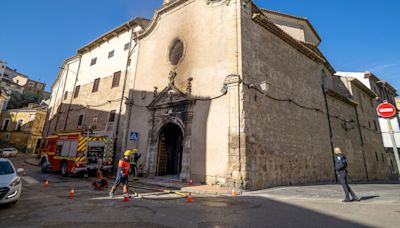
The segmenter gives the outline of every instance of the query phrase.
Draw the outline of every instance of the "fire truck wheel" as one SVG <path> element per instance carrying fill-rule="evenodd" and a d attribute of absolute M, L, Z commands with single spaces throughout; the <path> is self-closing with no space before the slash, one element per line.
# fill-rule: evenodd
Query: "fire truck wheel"
<path fill-rule="evenodd" d="M 67 161 L 62 161 L 61 166 L 61 172 L 62 176 L 67 176 L 68 175 L 67 168 Z"/>
<path fill-rule="evenodd" d="M 43 158 L 40 163 L 40 167 L 42 172 L 44 173 L 48 171 L 47 162 L 46 164 L 46 160 L 47 159 Z"/>

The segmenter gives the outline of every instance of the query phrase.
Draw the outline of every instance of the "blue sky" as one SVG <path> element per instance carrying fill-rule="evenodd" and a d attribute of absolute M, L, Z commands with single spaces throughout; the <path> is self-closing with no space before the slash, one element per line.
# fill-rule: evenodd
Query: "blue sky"
<path fill-rule="evenodd" d="M 161 5 L 163 0 L 1 0 L 2 16 L 0 43 L 0 59 L 7 61 L 10 67 L 30 76 L 34 79 L 44 81 L 50 86 L 58 74 L 58 67 L 80 47 L 108 31 L 136 16 L 151 18 L 155 9 Z M 337 71 L 364 71 L 369 70 L 382 79 L 389 82 L 400 91 L 400 1 L 394 0 L 339 0 L 331 1 L 309 0 L 255 0 L 256 4 L 262 7 L 286 13 L 309 18 L 321 37 L 322 41 L 320 48 Z"/>

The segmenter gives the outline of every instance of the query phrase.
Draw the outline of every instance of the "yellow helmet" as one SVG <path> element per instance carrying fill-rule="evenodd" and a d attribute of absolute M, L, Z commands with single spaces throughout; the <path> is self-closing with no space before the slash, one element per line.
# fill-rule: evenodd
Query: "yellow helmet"
<path fill-rule="evenodd" d="M 127 150 L 124 152 L 124 156 L 129 156 L 133 153 L 132 152 L 131 150 Z"/>
<path fill-rule="evenodd" d="M 133 154 L 137 154 L 138 153 L 138 149 L 134 148 L 136 149 L 133 149 Z"/>

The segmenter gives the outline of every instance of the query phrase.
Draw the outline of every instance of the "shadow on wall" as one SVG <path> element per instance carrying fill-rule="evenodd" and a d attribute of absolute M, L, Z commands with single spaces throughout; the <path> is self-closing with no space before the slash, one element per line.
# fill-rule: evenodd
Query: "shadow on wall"
<path fill-rule="evenodd" d="M 121 103 L 121 99 L 112 101 L 100 101 L 86 106 L 74 104 L 70 105 L 62 103 L 47 122 L 44 131 L 44 137 L 56 133 L 69 131 L 86 131 L 90 129 L 96 132 L 105 134 L 114 138 L 115 157 L 114 161 L 118 161 L 122 156 L 120 152 L 126 140 L 128 148 L 138 148 L 143 155 L 139 162 L 146 173 L 157 176 L 164 176 L 172 172 L 158 172 L 162 165 L 165 169 L 178 170 L 183 181 L 194 178 L 196 182 L 205 182 L 206 176 L 206 143 L 207 121 L 209 113 L 209 108 L 211 101 L 207 98 L 190 96 L 174 87 L 168 86 L 161 92 L 138 91 L 130 90 L 128 95 L 123 100 L 123 115 L 118 116 Z M 178 127 L 181 131 L 182 136 L 166 134 L 163 130 L 166 125 Z M 140 138 L 136 140 L 131 139 L 130 132 L 139 132 Z M 130 116 L 130 119 L 126 120 L 126 115 Z"/>
<path fill-rule="evenodd" d="M 120 151 L 122 140 L 122 136 L 118 137 L 115 137 L 115 133 L 117 129 L 119 106 L 119 102 L 117 101 L 110 102 L 106 101 L 99 104 L 94 102 L 88 106 L 73 104 L 70 105 L 63 103 L 54 112 L 52 116 L 48 114 L 43 133 L 43 138 L 59 133 L 72 132 L 84 132 L 91 131 L 99 135 L 106 135 L 114 139 L 114 156 L 119 157 L 115 151 Z M 120 118 L 125 119 L 124 114 Z M 48 113 L 52 113 L 50 109 Z M 42 143 L 41 147 L 43 147 Z"/>
<path fill-rule="evenodd" d="M 209 113 L 209 108 L 211 101 L 207 98 L 189 96 L 190 91 L 182 92 L 173 85 L 169 85 L 160 91 L 130 91 L 129 95 L 130 101 L 127 108 L 127 113 L 131 118 L 128 124 L 129 131 L 137 132 L 143 137 L 136 141 L 128 140 L 128 147 L 139 147 L 139 151 L 145 151 L 146 153 L 143 159 L 145 165 L 144 169 L 149 176 L 166 176 L 178 178 L 183 181 L 187 181 L 191 179 L 195 182 L 200 183 L 204 183 L 206 179 L 206 141 L 207 121 Z"/>

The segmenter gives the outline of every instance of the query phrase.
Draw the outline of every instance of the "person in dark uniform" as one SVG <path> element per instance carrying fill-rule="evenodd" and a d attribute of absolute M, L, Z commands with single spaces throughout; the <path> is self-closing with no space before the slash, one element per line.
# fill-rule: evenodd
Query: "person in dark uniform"
<path fill-rule="evenodd" d="M 130 175 L 133 175 L 135 181 L 136 180 L 139 178 L 137 178 L 138 174 L 137 163 L 140 157 L 141 157 L 141 153 L 138 153 L 138 151 L 135 147 L 132 152 L 133 154 L 130 159 L 131 168 L 130 169 Z"/>
<path fill-rule="evenodd" d="M 357 197 L 348 184 L 347 179 L 347 161 L 345 157 L 342 153 L 340 148 L 335 146 L 334 150 L 335 156 L 335 168 L 338 178 L 339 182 L 342 186 L 345 193 L 345 199 L 342 201 L 344 202 L 359 201 L 358 197 Z M 350 199 L 349 194 L 351 194 L 352 198 L 353 199 Z"/>

